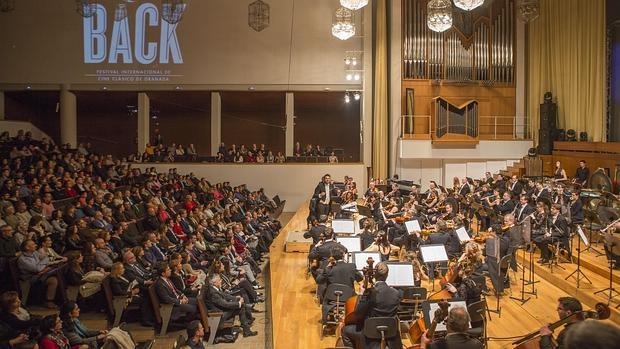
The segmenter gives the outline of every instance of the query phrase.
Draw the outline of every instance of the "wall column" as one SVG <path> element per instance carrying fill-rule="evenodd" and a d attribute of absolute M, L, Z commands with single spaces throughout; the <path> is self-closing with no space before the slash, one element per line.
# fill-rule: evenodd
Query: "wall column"
<path fill-rule="evenodd" d="M 210 130 L 211 142 L 211 156 L 216 156 L 221 142 L 222 142 L 221 131 L 221 96 L 219 92 L 211 92 L 211 126 Z"/>
<path fill-rule="evenodd" d="M 285 154 L 288 158 L 288 156 L 293 156 L 294 148 L 294 128 L 295 124 L 294 107 L 294 93 L 290 92 L 286 92 L 286 108 L 285 106 L 286 113 L 286 119 L 285 142 Z"/>
<path fill-rule="evenodd" d="M 6 116 L 5 115 L 5 98 L 4 91 L 0 91 L 0 120 L 5 120 Z"/>
<path fill-rule="evenodd" d="M 61 144 L 70 144 L 71 148 L 77 148 L 77 102 L 75 94 L 69 91 L 69 85 L 62 85 L 60 93 L 60 138 Z"/>
<path fill-rule="evenodd" d="M 143 153 L 145 149 L 146 144 L 150 142 L 150 100 L 147 93 L 142 92 L 138 94 L 138 110 L 137 114 L 138 118 L 138 142 L 137 147 L 139 153 Z"/>
<path fill-rule="evenodd" d="M 521 21 L 517 21 L 516 26 L 516 74 L 515 78 L 516 90 L 516 110 L 515 129 L 514 136 L 519 139 L 524 138 L 526 130 L 526 82 L 526 43 L 525 24 Z"/>

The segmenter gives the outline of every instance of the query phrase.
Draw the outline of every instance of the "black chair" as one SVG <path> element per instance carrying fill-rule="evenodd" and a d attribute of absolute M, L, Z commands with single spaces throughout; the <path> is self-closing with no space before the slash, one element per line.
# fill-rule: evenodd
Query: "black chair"
<path fill-rule="evenodd" d="M 330 284 L 325 291 L 323 302 L 323 307 L 330 307 L 330 309 L 325 319 L 326 319 L 321 325 L 321 338 L 323 338 L 325 331 L 328 326 L 337 326 L 344 314 L 344 309 L 346 301 L 356 293 L 353 288 L 349 286 L 341 284 Z"/>
<path fill-rule="evenodd" d="M 404 289 L 403 297 L 400 305 L 398 311 L 398 318 L 402 321 L 410 321 L 418 317 L 417 316 L 416 312 L 421 309 L 420 304 L 427 299 L 428 290 L 424 287 L 409 287 Z"/>
<path fill-rule="evenodd" d="M 385 347 L 386 343 L 386 339 L 392 338 L 398 335 L 400 335 L 399 332 L 398 320 L 394 317 L 373 317 L 365 320 L 364 325 L 363 334 L 366 338 L 373 339 L 381 339 L 381 347 Z"/>
<path fill-rule="evenodd" d="M 487 307 L 486 300 L 483 300 L 476 302 L 470 304 L 467 308 L 468 314 L 469 312 L 472 328 L 467 331 L 468 334 L 481 340 L 482 342 L 486 334 L 486 317 Z"/>

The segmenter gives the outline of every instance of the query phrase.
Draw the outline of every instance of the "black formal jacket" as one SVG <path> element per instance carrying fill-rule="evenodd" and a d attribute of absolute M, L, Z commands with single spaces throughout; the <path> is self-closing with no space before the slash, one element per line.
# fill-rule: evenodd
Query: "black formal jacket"
<path fill-rule="evenodd" d="M 126 296 L 130 293 L 128 293 L 128 288 L 130 283 L 128 279 L 124 276 L 122 277 L 124 278 L 116 277 L 111 277 L 109 278 L 111 290 L 114 296 Z"/>
<path fill-rule="evenodd" d="M 363 280 L 363 276 L 360 272 L 356 270 L 356 265 L 352 263 L 346 263 L 341 260 L 336 263 L 333 267 L 329 266 L 325 268 L 323 273 L 318 275 L 316 279 L 317 283 L 337 284 L 341 284 L 349 286 L 354 287 L 354 280 L 359 282 Z"/>
<path fill-rule="evenodd" d="M 529 204 L 524 207 L 520 204 L 516 208 L 515 212 L 515 216 L 516 222 L 520 222 L 526 217 L 535 211 L 535 208 L 530 205 Z M 520 209 L 524 208 L 523 209 L 523 210 Z"/>
<path fill-rule="evenodd" d="M 125 267 L 124 277 L 129 280 L 136 280 L 141 287 L 144 287 L 144 283 L 150 278 L 150 272 L 146 271 L 137 261 L 133 264 L 129 264 L 125 263 L 124 267 Z"/>
<path fill-rule="evenodd" d="M 554 238 L 567 238 L 568 236 L 568 223 L 565 217 L 560 214 L 559 214 L 554 224 L 553 221 L 552 217 L 548 217 L 550 228 L 551 226 L 551 236 Z"/>
<path fill-rule="evenodd" d="M 320 224 L 316 226 L 314 226 L 308 231 L 304 233 L 303 237 L 307 239 L 312 237 L 313 243 L 314 246 L 320 239 L 320 235 L 324 233 L 326 229 L 325 225 Z"/>
<path fill-rule="evenodd" d="M 159 299 L 161 304 L 171 304 L 180 305 L 180 301 L 175 294 L 168 284 L 161 278 L 163 277 L 158 277 L 155 283 L 155 290 Z M 182 292 L 175 288 L 176 295 L 181 296 Z M 174 287 L 171 280 L 170 284 Z"/>
<path fill-rule="evenodd" d="M 308 256 L 310 260 L 317 259 L 324 261 L 328 259 L 331 255 L 332 249 L 337 248 L 341 248 L 346 254 L 347 249 L 339 243 L 335 241 L 329 240 L 320 246 L 316 246 L 312 251 L 311 250 Z"/>
<path fill-rule="evenodd" d="M 217 289 L 213 286 L 209 286 L 208 291 L 208 295 L 206 298 L 206 303 L 208 308 L 213 309 L 217 309 L 221 311 L 229 311 L 239 309 L 241 309 L 238 298 L 227 293 Z"/>
<path fill-rule="evenodd" d="M 578 224 L 583 223 L 584 219 L 583 205 L 581 201 L 582 200 L 577 199 L 574 203 L 572 203 L 570 207 L 571 219 L 571 223 L 576 224 Z"/>
<path fill-rule="evenodd" d="M 518 181 L 515 183 L 510 185 L 509 188 L 513 196 L 519 197 L 518 196 L 522 194 L 523 188 L 523 184 L 519 181 Z"/>

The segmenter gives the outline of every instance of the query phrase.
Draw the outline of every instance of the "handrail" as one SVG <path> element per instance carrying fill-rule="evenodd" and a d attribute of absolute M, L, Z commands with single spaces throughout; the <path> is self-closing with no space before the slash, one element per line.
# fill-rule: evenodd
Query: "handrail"
<path fill-rule="evenodd" d="M 530 140 L 531 138 L 529 127 L 529 119 L 525 117 L 521 117 L 504 115 L 500 116 L 497 115 L 493 116 L 486 115 L 478 117 L 478 129 L 479 139 L 484 140 Z M 415 114 L 413 115 L 401 115 L 401 130 L 400 134 L 401 138 L 426 138 L 430 139 L 435 130 L 432 125 L 431 115 Z M 508 133 L 508 127 L 511 127 Z"/>

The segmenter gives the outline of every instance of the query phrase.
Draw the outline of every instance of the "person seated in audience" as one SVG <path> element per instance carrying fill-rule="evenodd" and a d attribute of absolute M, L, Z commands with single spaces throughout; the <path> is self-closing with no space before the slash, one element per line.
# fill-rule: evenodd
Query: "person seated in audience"
<path fill-rule="evenodd" d="M 215 260 L 212 265 L 209 272 L 209 276 L 219 275 L 222 280 L 222 290 L 232 295 L 237 295 L 242 297 L 246 304 L 254 304 L 263 302 L 264 300 L 258 292 L 254 289 L 252 285 L 244 276 L 243 272 L 233 275 L 230 271 L 230 264 L 227 259 L 221 257 Z"/>
<path fill-rule="evenodd" d="M 170 279 L 176 288 L 178 290 L 185 295 L 192 297 L 196 297 L 200 288 L 197 284 L 195 284 L 196 279 L 191 279 L 187 278 L 184 272 L 180 254 L 174 253 L 171 257 L 169 261 L 169 265 L 171 272 Z"/>
<path fill-rule="evenodd" d="M 485 346 L 479 340 L 471 337 L 467 333 L 471 320 L 466 308 L 459 306 L 451 306 L 446 321 L 447 334 L 444 338 L 431 341 L 430 339 L 426 337 L 426 332 L 422 335 L 421 342 L 421 349 L 436 349 L 440 348 L 455 349 L 481 349 Z"/>
<path fill-rule="evenodd" d="M 31 240 L 26 240 L 21 244 L 20 248 L 22 252 L 17 261 L 20 279 L 30 281 L 31 285 L 35 285 L 40 283 L 44 284 L 46 288 L 45 299 L 47 307 L 53 309 L 57 308 L 54 302 L 58 284 L 57 276 L 53 273 L 54 271 L 50 265 L 48 257 L 43 257 L 38 253 L 36 243 Z"/>
<path fill-rule="evenodd" d="M 79 318 L 80 314 L 80 309 L 77 303 L 72 301 L 68 301 L 62 305 L 59 316 L 62 321 L 62 327 L 63 333 L 68 340 L 71 347 L 86 345 L 91 349 L 101 348 L 108 333 L 108 330 L 91 330 L 81 322 Z"/>
<path fill-rule="evenodd" d="M 53 242 L 51 236 L 44 236 L 39 239 L 39 245 L 40 247 L 38 251 L 40 256 L 49 258 L 49 264 L 55 264 L 62 263 L 67 261 L 67 257 L 64 257 L 58 254 L 52 247 Z"/>
<path fill-rule="evenodd" d="M 89 345 L 84 344 L 79 345 L 72 347 L 68 339 L 63 333 L 62 328 L 62 321 L 59 316 L 54 314 L 55 315 L 49 315 L 43 318 L 41 325 L 41 336 L 39 340 L 39 347 L 42 349 L 89 349 Z"/>
<path fill-rule="evenodd" d="M 332 151 L 330 154 L 329 159 L 328 157 L 328 162 L 331 163 L 337 163 L 339 162 L 338 157 L 334 154 L 336 153 Z"/>
<path fill-rule="evenodd" d="M 0 321 L 18 333 L 38 333 L 42 318 L 31 314 L 23 307 L 21 301 L 17 292 L 13 291 L 6 291 L 0 297 L 0 304 L 2 308 L 2 312 L 0 314 Z"/>
<path fill-rule="evenodd" d="M 185 343 L 190 349 L 205 349 L 204 340 L 205 333 L 204 332 L 204 328 L 201 322 L 197 320 L 192 320 L 187 326 L 187 339 Z"/>
<path fill-rule="evenodd" d="M 166 262 L 160 262 L 157 268 L 158 277 L 155 282 L 155 287 L 156 293 L 161 304 L 172 304 L 174 305 L 171 318 L 173 320 L 179 320 L 184 316 L 186 320 L 190 320 L 198 315 L 196 299 L 192 297 L 188 297 L 182 294 L 182 292 L 176 288 L 170 279 L 172 271 Z"/>
<path fill-rule="evenodd" d="M 0 258 L 6 259 L 16 257 L 20 254 L 19 244 L 13 235 L 13 228 L 9 225 L 0 226 Z"/>
<path fill-rule="evenodd" d="M 97 266 L 105 270 L 110 270 L 114 261 L 117 257 L 115 253 L 111 249 L 110 247 L 106 245 L 105 240 L 101 238 L 97 238 L 95 241 L 95 261 Z"/>
<path fill-rule="evenodd" d="M 278 163 L 285 163 L 286 159 L 286 157 L 280 152 L 278 152 L 276 156 L 275 162 Z"/>
<path fill-rule="evenodd" d="M 252 307 L 245 303 L 244 299 L 240 296 L 234 296 L 224 292 L 222 289 L 222 280 L 220 276 L 214 273 L 209 279 L 209 285 L 208 292 L 206 292 L 205 302 L 209 308 L 218 310 L 223 312 L 224 314 L 221 321 L 225 321 L 238 316 L 243 330 L 242 334 L 245 337 L 255 336 L 259 333 L 252 331 L 251 326 L 254 320 L 252 316 Z"/>

